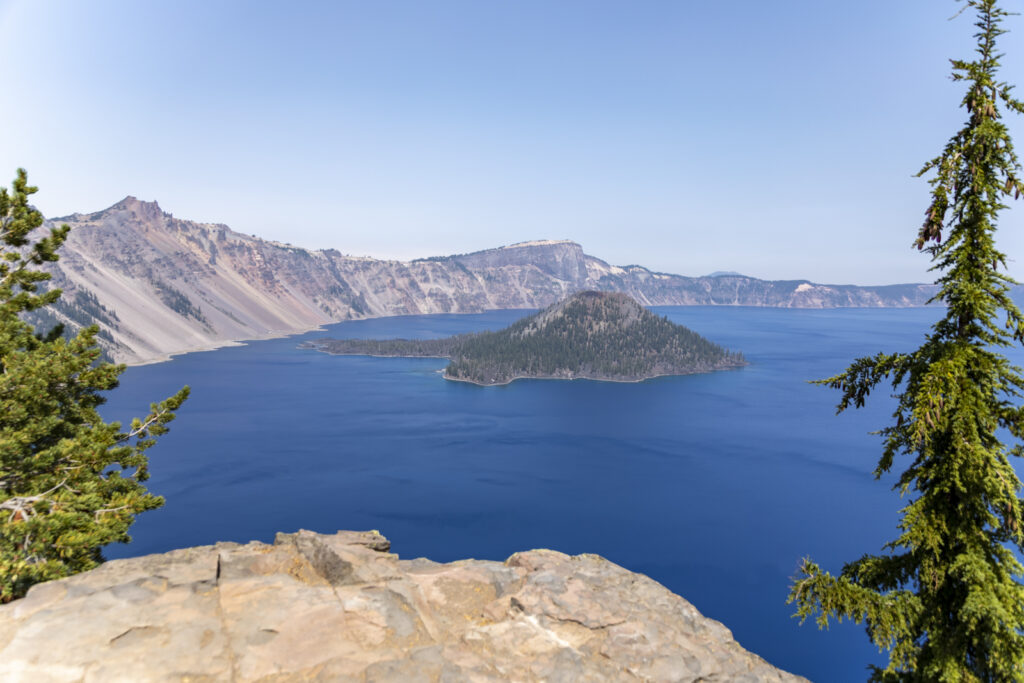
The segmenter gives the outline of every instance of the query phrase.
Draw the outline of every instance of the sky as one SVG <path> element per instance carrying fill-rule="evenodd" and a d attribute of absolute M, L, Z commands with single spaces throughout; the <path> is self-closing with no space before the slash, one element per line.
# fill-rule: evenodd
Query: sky
<path fill-rule="evenodd" d="M 610 263 L 694 276 L 727 269 L 762 278 L 862 284 L 932 281 L 928 256 L 911 248 L 928 202 L 928 182 L 913 175 L 940 150 L 964 120 L 961 85 L 949 80 L 949 58 L 972 56 L 973 18 L 953 0 L 732 0 L 373 0 L 318 2 L 75 0 L 0 0 L 0 50 L 4 95 L 0 113 L 0 183 L 8 184 L 18 166 L 28 169 L 38 207 L 49 217 L 101 210 L 128 195 L 155 201 L 179 218 L 227 224 L 238 231 L 310 248 L 336 248 L 344 253 L 402 259 L 467 252 L 533 239 L 571 239 Z M 996 243 L 1009 255 L 1011 275 L 1024 279 L 1024 208 L 1005 212 Z M 1024 84 L 1024 17 L 1010 17 L 1002 40 L 1004 80 Z M 1010 124 L 1024 153 L 1024 122 Z M 1024 10 L 1022 0 L 1005 0 L 1007 9 Z"/>

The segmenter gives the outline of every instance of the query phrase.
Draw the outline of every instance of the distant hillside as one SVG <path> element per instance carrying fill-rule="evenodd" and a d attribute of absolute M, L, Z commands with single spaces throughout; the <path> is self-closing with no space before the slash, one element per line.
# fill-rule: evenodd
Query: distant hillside
<path fill-rule="evenodd" d="M 430 340 L 320 340 L 307 345 L 334 354 L 447 357 L 452 360 L 445 372 L 446 378 L 486 385 L 504 384 L 520 378 L 587 379 L 623 381 L 637 381 L 658 376 L 701 373 L 747 365 L 741 354 L 730 352 L 682 326 L 655 315 L 624 294 L 584 291 L 499 331 Z"/>
<path fill-rule="evenodd" d="M 402 262 L 347 256 L 335 250 L 312 251 L 235 232 L 226 226 L 179 219 L 152 203 L 129 197 L 102 211 L 51 219 L 50 224 L 69 223 L 73 229 L 54 269 L 56 286 L 65 288 L 64 301 L 39 323 L 65 322 L 72 328 L 95 322 L 101 329 L 101 342 L 112 357 L 129 363 L 163 359 L 169 354 L 229 344 L 233 341 L 292 333 L 342 320 L 408 314 L 480 312 L 493 309 L 542 308 L 583 289 L 624 292 L 644 305 L 737 305 L 818 308 L 844 306 L 921 306 L 935 290 L 931 285 L 895 285 L 887 287 L 820 285 L 804 281 L 766 281 L 738 275 L 693 278 L 652 272 L 641 266 L 616 267 L 584 253 L 579 244 L 562 240 L 539 240 L 468 254 Z"/>

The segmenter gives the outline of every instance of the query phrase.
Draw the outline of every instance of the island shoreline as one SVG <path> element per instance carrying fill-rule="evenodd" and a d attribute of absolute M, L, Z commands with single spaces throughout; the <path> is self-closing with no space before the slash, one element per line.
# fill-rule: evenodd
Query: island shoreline
<path fill-rule="evenodd" d="M 442 371 L 442 377 L 446 380 L 471 384 L 482 387 L 497 386 L 506 386 L 517 380 L 542 380 L 565 381 L 581 380 L 620 383 L 639 383 L 653 379 L 665 377 L 682 377 L 696 375 L 708 374 L 715 372 L 733 370 L 740 370 L 750 364 L 732 367 L 725 367 L 681 373 L 666 373 L 631 379 L 605 378 L 601 377 L 581 376 L 568 377 L 523 375 L 513 377 L 506 381 L 501 382 L 485 383 L 466 378 L 458 378 L 449 376 L 446 372 Z M 356 354 L 343 354 L 347 356 Z"/>
<path fill-rule="evenodd" d="M 457 335 L 436 339 L 332 339 L 308 340 L 299 346 L 328 354 L 388 358 L 426 358 L 445 359 L 450 364 L 441 372 L 444 379 L 484 386 L 503 386 L 520 379 L 577 380 L 635 383 L 660 377 L 701 374 L 748 365 L 742 354 L 732 352 L 702 337 L 692 330 L 655 314 L 628 295 L 590 290 L 577 293 L 501 330 Z"/>
<path fill-rule="evenodd" d="M 120 356 L 120 361 L 115 354 L 115 362 L 130 367 L 138 367 L 172 361 L 176 357 L 192 353 L 204 352 L 237 346 L 243 346 L 250 342 L 285 338 L 323 329 L 324 327 L 342 323 L 401 317 L 413 317 L 427 315 L 452 315 L 465 316 L 502 311 L 535 311 L 539 309 L 529 307 L 523 308 L 502 308 L 484 309 L 477 311 L 455 311 L 428 313 L 406 313 L 371 315 L 326 321 L 315 325 L 285 330 L 271 330 L 253 336 L 235 337 L 219 340 L 212 340 L 207 344 L 163 352 L 150 356 Z M 683 308 L 734 308 L 777 309 L 815 311 L 836 310 L 866 310 L 870 309 L 889 310 L 905 310 L 937 307 L 939 304 L 900 306 L 780 306 L 728 303 L 714 303 L 712 304 L 655 304 L 644 307 L 649 309 L 662 307 Z M 374 356 L 378 357 L 417 357 L 415 356 Z M 368 355 L 366 354 L 331 354 L 335 355 Z"/>
<path fill-rule="evenodd" d="M 448 375 L 445 368 L 439 371 L 444 380 L 465 383 L 483 387 L 490 386 L 506 386 L 517 380 L 559 380 L 564 381 L 581 380 L 624 383 L 638 383 L 663 377 L 678 377 L 741 369 L 748 366 L 749 362 L 743 365 L 675 373 L 663 373 L 644 377 L 625 379 L 609 377 L 581 376 L 564 377 L 551 375 L 542 376 L 528 375 L 518 375 L 505 381 L 486 383 L 467 378 L 459 378 Z M 306 350 L 311 350 L 336 356 L 380 358 L 424 358 L 444 360 L 453 360 L 449 356 L 389 354 L 348 353 L 327 351 L 316 346 L 310 341 L 295 347 Z"/>

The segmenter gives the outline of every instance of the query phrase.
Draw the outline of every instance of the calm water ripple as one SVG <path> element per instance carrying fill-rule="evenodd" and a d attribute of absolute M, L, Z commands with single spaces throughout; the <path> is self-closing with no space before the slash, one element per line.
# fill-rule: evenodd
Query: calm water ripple
<path fill-rule="evenodd" d="M 846 623 L 823 634 L 811 625 L 799 627 L 785 602 L 790 578 L 805 554 L 833 571 L 895 536 L 899 498 L 870 475 L 881 445 L 869 432 L 886 425 L 893 406 L 884 391 L 863 410 L 835 417 L 836 393 L 806 382 L 840 372 L 854 356 L 914 349 L 938 314 L 936 309 L 823 311 L 717 307 L 667 307 L 654 309 L 732 349 L 742 350 L 752 365 L 740 370 L 627 384 L 584 381 L 518 381 L 502 388 L 443 381 L 444 360 L 338 357 L 295 348 L 301 340 L 327 336 L 424 338 L 503 327 L 527 312 L 505 311 L 473 315 L 410 316 L 336 324 L 326 331 L 183 356 L 171 362 L 129 369 L 103 412 L 108 419 L 128 420 L 187 382 L 194 392 L 167 436 L 151 451 L 151 490 L 168 498 L 165 508 L 139 516 L 130 545 L 108 548 L 110 559 L 220 541 L 272 540 L 276 531 L 380 528 L 402 557 L 426 556 L 442 562 L 467 557 L 502 560 L 517 550 L 546 546 L 569 553 L 593 552 L 653 577 L 732 629 L 740 643 L 777 665 L 820 681 L 864 680 L 866 663 L 881 660 L 859 627 Z"/>

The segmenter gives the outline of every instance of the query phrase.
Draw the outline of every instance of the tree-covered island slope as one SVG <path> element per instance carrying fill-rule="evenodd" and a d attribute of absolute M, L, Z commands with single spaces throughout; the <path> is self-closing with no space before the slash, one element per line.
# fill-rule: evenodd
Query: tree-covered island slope
<path fill-rule="evenodd" d="M 520 378 L 583 379 L 618 381 L 637 381 L 659 376 L 701 373 L 747 365 L 742 355 L 723 348 L 685 327 L 653 314 L 625 294 L 584 290 L 500 331 L 461 335 L 441 339 L 405 340 L 323 339 L 305 345 L 331 354 L 406 357 L 442 357 L 452 359 L 444 374 L 446 378 L 486 385 L 505 384 Z"/>

